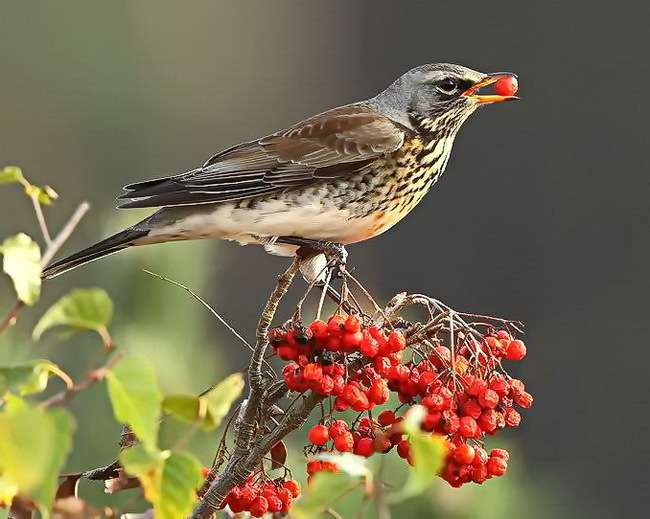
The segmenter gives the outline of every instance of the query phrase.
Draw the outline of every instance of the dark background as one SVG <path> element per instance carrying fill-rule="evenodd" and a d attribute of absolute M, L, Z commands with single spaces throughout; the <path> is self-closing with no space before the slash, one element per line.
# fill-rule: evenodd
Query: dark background
<path fill-rule="evenodd" d="M 529 486 L 545 489 L 538 505 L 546 517 L 642 517 L 648 508 L 648 324 L 648 121 L 647 4 L 640 2 L 447 2 L 423 1 L 233 2 L 207 1 L 21 2 L 4 0 L 0 6 L 0 165 L 19 164 L 33 182 L 52 184 L 63 196 L 47 216 L 56 229 L 81 199 L 88 199 L 94 208 L 65 249 L 67 254 L 142 216 L 136 212 L 115 214 L 114 197 L 126 182 L 189 170 L 223 147 L 270 132 L 324 109 L 374 95 L 409 67 L 428 62 L 449 61 L 487 72 L 506 70 L 519 73 L 521 102 L 487 108 L 469 120 L 461 132 L 445 177 L 405 221 L 382 236 L 350 248 L 351 263 L 381 298 L 402 290 L 429 293 L 462 310 L 513 317 L 526 322 L 529 354 L 520 372 L 536 397 L 535 406 L 512 439 L 524 461 L 519 473 Z M 191 391 L 242 364 L 245 353 L 223 353 L 232 343 L 204 313 L 171 288 L 155 285 L 138 269 L 153 263 L 196 287 L 250 336 L 260 304 L 286 260 L 268 257 L 258 248 L 221 244 L 190 243 L 158 246 L 112 258 L 54 281 L 46 290 L 50 301 L 72 286 L 103 285 L 116 299 L 116 324 L 128 331 L 149 322 L 150 337 L 175 338 L 174 346 L 159 340 L 148 352 L 174 351 L 158 364 L 186 372 L 175 384 Z M 0 191 L 0 237 L 23 229 L 38 237 L 29 205 L 9 187 Z M 2 302 L 10 305 L 9 283 L 2 283 Z M 190 341 L 185 330 L 202 330 Z M 86 355 L 81 343 L 73 356 Z M 155 294 L 169 297 L 163 305 Z"/>

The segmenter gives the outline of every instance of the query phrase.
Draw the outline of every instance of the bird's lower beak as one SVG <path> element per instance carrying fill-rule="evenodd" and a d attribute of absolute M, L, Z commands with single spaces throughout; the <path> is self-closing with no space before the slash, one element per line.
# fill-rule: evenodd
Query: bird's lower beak
<path fill-rule="evenodd" d="M 478 91 L 482 88 L 490 85 L 498 81 L 500 78 L 511 77 L 517 78 L 516 74 L 505 72 L 495 73 L 487 74 L 485 78 L 466 90 L 462 95 L 476 101 L 480 104 L 489 104 L 520 99 L 519 97 L 512 95 L 495 95 L 497 94 L 486 95 L 478 94 Z"/>

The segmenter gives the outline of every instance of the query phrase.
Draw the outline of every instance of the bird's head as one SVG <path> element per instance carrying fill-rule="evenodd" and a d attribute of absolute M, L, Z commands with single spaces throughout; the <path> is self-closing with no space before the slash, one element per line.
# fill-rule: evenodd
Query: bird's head
<path fill-rule="evenodd" d="M 462 66 L 451 64 L 427 64 L 412 69 L 404 74 L 385 90 L 373 99 L 382 113 L 412 129 L 419 129 L 423 126 L 427 129 L 446 128 L 455 131 L 479 106 L 519 99 L 513 95 L 483 94 L 479 90 L 505 77 L 517 78 L 514 74 L 505 72 L 486 74 Z"/>

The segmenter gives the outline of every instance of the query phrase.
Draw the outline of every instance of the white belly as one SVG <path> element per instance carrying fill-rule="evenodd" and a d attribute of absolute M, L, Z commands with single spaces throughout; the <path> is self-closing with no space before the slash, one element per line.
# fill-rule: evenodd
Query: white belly
<path fill-rule="evenodd" d="M 167 224 L 158 226 L 147 236 L 147 241 L 162 241 L 172 239 L 222 239 L 238 241 L 243 244 L 250 243 L 266 243 L 279 236 L 291 236 L 317 240 L 327 240 L 345 244 L 353 243 L 368 238 L 375 233 L 371 232 L 376 223 L 376 219 L 370 216 L 362 218 L 350 218 L 351 214 L 348 210 L 314 203 L 287 206 L 285 202 L 275 200 L 259 201 L 253 208 L 238 208 L 232 203 L 216 205 L 212 211 L 206 210 L 187 215 Z M 271 252 L 292 254 L 296 247 L 267 247 Z"/>

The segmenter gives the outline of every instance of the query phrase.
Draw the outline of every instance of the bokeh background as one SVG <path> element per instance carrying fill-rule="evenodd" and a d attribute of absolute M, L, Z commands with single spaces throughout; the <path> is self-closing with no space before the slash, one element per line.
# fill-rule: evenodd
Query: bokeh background
<path fill-rule="evenodd" d="M 114 211 L 114 197 L 126 182 L 190 170 L 218 150 L 270 132 L 324 109 L 373 95 L 408 68 L 425 62 L 450 61 L 485 71 L 509 70 L 519 73 L 523 102 L 487 108 L 464 125 L 446 175 L 418 208 L 397 227 L 374 240 L 350 248 L 352 266 L 380 299 L 406 289 L 431 294 L 459 309 L 525 320 L 530 354 L 517 374 L 526 380 L 537 401 L 520 429 L 506 438 L 517 455 L 512 475 L 477 489 L 449 490 L 440 482 L 429 495 L 404 505 L 398 516 L 417 513 L 450 517 L 644 517 L 650 504 L 647 471 L 649 458 L 648 337 L 648 123 L 647 2 L 558 2 L 326 1 L 192 1 L 32 2 L 5 0 L 0 4 L 0 165 L 20 165 L 32 182 L 53 185 L 62 197 L 46 214 L 53 230 L 59 227 L 82 199 L 94 207 L 62 252 L 69 253 L 141 217 L 142 213 Z M 146 266 L 194 287 L 249 338 L 263 300 L 287 260 L 267 256 L 258 248 L 199 242 L 155 246 L 117 256 L 47 283 L 43 303 L 25 312 L 17 328 L 0 339 L 0 360 L 48 356 L 78 375 L 97 363 L 99 339 L 87 333 L 64 341 L 52 334 L 36 345 L 29 339 L 30 328 L 46 306 L 73 286 L 105 287 L 117 303 L 112 330 L 120 346 L 146 354 L 156 365 L 166 391 L 197 391 L 244 365 L 246 352 L 199 306 L 179 290 L 145 275 Z M 117 431 L 101 386 L 80 396 L 73 406 L 79 425 L 70 469 L 88 468 L 112 460 Z M 0 237 L 20 231 L 39 236 L 29 202 L 11 187 L 0 190 Z M 0 280 L 0 308 L 8 308 L 13 298 L 10 283 Z M 213 438 L 196 438 L 194 449 L 209 459 Z M 87 495 L 102 503 L 101 489 L 88 485 Z"/>

